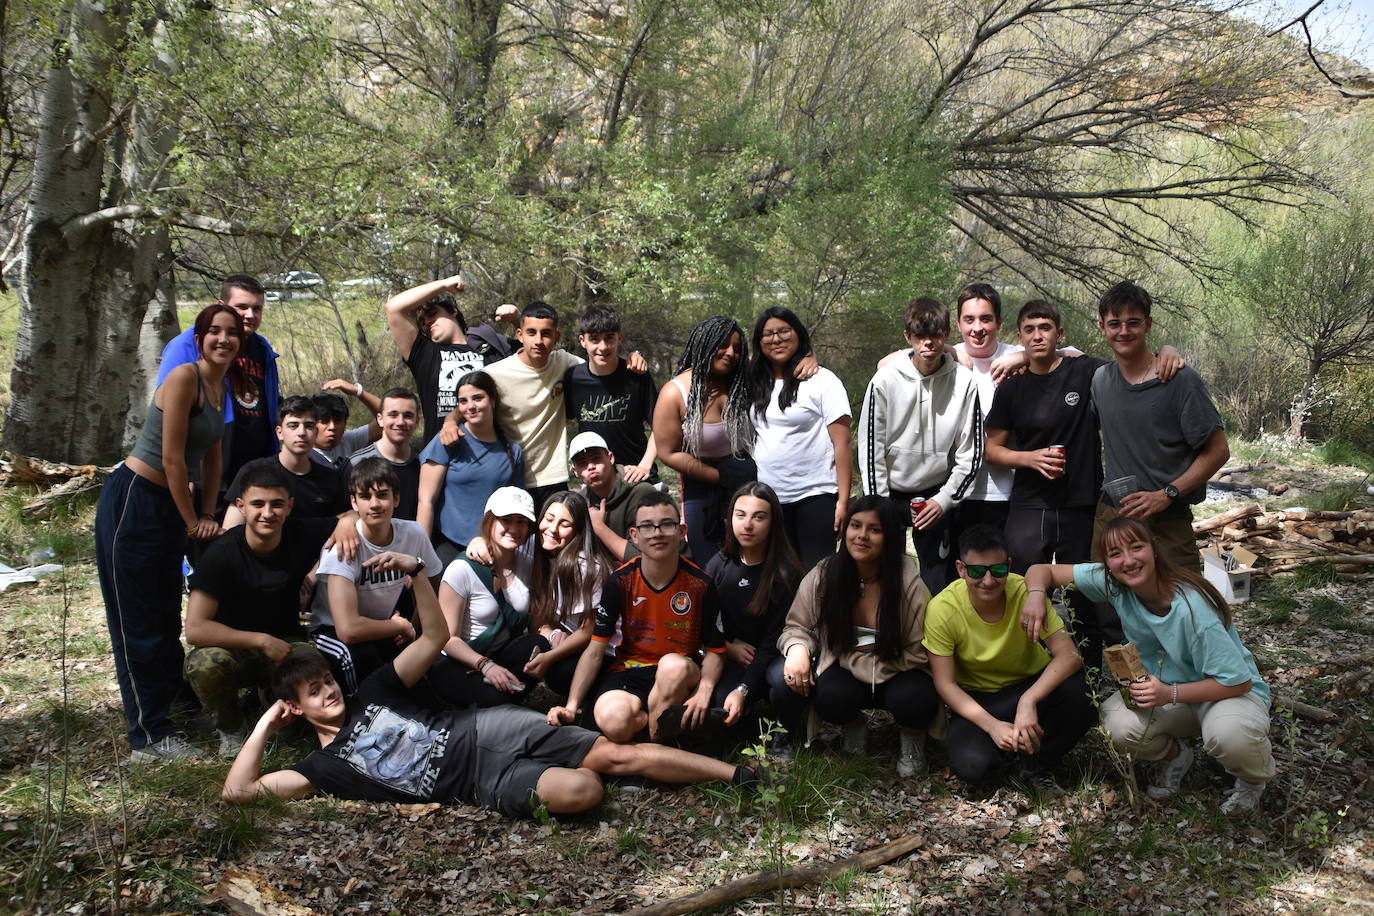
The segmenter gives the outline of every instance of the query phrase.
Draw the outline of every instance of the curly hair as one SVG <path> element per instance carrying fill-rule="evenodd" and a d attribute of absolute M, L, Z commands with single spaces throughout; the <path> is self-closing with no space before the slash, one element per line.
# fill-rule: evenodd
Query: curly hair
<path fill-rule="evenodd" d="M 715 352 L 727 344 L 732 334 L 739 334 L 741 352 L 739 360 L 728 382 L 726 401 L 722 414 L 732 452 L 736 455 L 747 454 L 752 448 L 755 432 L 751 416 L 751 402 L 748 377 L 745 367 L 748 359 L 747 339 L 738 323 L 729 317 L 718 315 L 705 319 L 691 331 L 676 370 L 679 374 L 690 369 L 692 377 L 683 420 L 684 450 L 693 455 L 699 455 L 707 400 L 708 377 Z"/>

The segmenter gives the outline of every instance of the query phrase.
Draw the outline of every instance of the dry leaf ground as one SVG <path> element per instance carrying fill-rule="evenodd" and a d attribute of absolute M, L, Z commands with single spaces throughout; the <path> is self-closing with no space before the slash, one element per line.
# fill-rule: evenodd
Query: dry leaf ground
<path fill-rule="evenodd" d="M 918 851 L 886 867 L 778 896 L 743 900 L 725 912 L 903 913 L 907 912 L 1366 913 L 1374 910 L 1374 846 L 1371 842 L 1374 689 L 1368 668 L 1308 675 L 1320 663 L 1368 652 L 1374 613 L 1368 580 L 1328 582 L 1319 573 L 1264 585 L 1238 615 L 1239 626 L 1270 681 L 1308 702 L 1337 712 L 1337 721 L 1321 726 L 1276 715 L 1273 734 L 1282 767 L 1257 816 L 1231 820 L 1217 814 L 1225 775 L 1208 762 L 1195 768 L 1177 799 L 1132 808 L 1126 783 L 1095 734 L 1076 752 L 1061 779 L 1072 794 L 1043 803 L 1010 786 L 984 797 L 967 797 L 948 774 L 937 746 L 932 777 L 904 782 L 893 774 L 897 739 L 891 720 L 875 720 L 868 756 L 856 761 L 826 750 L 803 754 L 778 780 L 785 789 L 777 805 L 753 803 L 725 787 L 611 789 L 606 802 L 586 817 L 520 824 L 468 807 L 374 805 L 320 799 L 230 808 L 217 798 L 226 765 L 219 760 L 154 768 L 129 768 L 99 594 L 81 537 L 70 536 L 68 576 L 0 594 L 0 911 L 55 913 L 224 911 L 209 893 L 230 866 L 251 871 L 297 904 L 321 913 L 436 913 L 619 912 L 766 868 L 843 857 L 908 833 L 925 838 Z M 271 753 L 269 764 L 284 765 L 309 749 L 304 735 L 288 735 Z"/>

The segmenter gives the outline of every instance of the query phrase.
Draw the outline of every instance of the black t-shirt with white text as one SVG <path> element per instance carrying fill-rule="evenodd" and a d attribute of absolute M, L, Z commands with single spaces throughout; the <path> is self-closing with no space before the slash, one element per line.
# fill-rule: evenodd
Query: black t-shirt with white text
<path fill-rule="evenodd" d="M 657 398 L 657 387 L 649 373 L 635 374 L 627 370 L 625 360 L 621 359 L 616 370 L 607 376 L 595 376 L 586 362 L 572 367 L 564 373 L 564 395 L 568 420 L 577 422 L 579 432 L 596 432 L 605 439 L 619 465 L 636 465 L 641 460 L 648 444 L 646 424 L 651 426 Z M 656 463 L 650 479 L 658 481 Z"/>
<path fill-rule="evenodd" d="M 1093 506 L 1098 500 L 1102 483 L 1101 447 L 1097 419 L 1091 403 L 1092 378 L 1099 367 L 1110 361 L 1088 356 L 1063 359 L 1058 367 L 1045 375 L 1025 371 L 1002 382 L 998 387 L 984 427 L 1008 431 L 1007 447 L 1023 452 L 1062 444 L 1065 448 L 1065 475 L 1052 481 L 1033 468 L 1015 469 L 1010 505 L 1025 508 L 1055 508 Z"/>
<path fill-rule="evenodd" d="M 456 407 L 458 380 L 468 373 L 503 358 L 503 354 L 486 343 L 471 337 L 468 344 L 438 344 L 421 333 L 412 346 L 409 357 L 405 361 L 413 377 L 420 402 L 424 428 L 423 439 L 427 444 L 438 434 L 444 418 Z"/>
<path fill-rule="evenodd" d="M 338 471 L 312 460 L 306 474 L 298 475 L 283 468 L 293 500 L 292 518 L 313 518 L 334 517 L 350 508 L 350 502 L 344 488 L 344 478 Z M 231 506 L 241 493 L 243 476 L 249 469 L 267 462 L 280 462 L 276 455 L 248 462 L 234 478 L 225 497 Z"/>
<path fill-rule="evenodd" d="M 392 664 L 386 664 L 362 681 L 355 696 L 347 702 L 347 718 L 334 741 L 290 768 L 306 777 L 317 790 L 341 798 L 388 802 L 474 802 L 475 710 L 436 709 L 419 702 L 399 679 Z"/>
<path fill-rule="evenodd" d="M 247 543 L 244 526 L 237 526 L 212 542 L 201 555 L 189 579 L 190 589 L 204 592 L 217 600 L 216 622 L 244 632 L 265 633 L 283 639 L 304 639 L 305 631 L 300 620 L 300 585 L 318 559 L 321 548 L 334 529 L 335 519 L 309 519 L 287 518 L 283 524 L 281 543 L 268 554 L 257 554 Z"/>

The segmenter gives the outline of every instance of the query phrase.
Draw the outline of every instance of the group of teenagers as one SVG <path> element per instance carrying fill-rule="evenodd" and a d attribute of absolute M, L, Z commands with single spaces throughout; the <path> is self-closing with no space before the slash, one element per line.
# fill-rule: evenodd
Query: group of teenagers
<path fill-rule="evenodd" d="M 584 811 L 601 801 L 604 776 L 757 784 L 761 771 L 676 747 L 705 732 L 749 741 L 765 718 L 782 724 L 777 752 L 792 755 L 828 723 L 841 727 L 845 752 L 864 752 L 868 709 L 887 710 L 900 728 L 899 776 L 925 772 L 927 738 L 943 736 L 950 769 L 968 784 L 985 784 L 1011 771 L 1040 792 L 1055 792 L 1054 770 L 1100 715 L 1082 670 L 1111 642 L 1133 642 L 1149 674 L 1100 700 L 1101 721 L 1118 749 L 1154 764 L 1148 793 L 1162 799 L 1177 791 L 1193 760 L 1192 737 L 1235 778 L 1222 810 L 1253 811 L 1275 769 L 1268 739 L 1269 694 L 1220 594 L 1201 575 L 1189 510 L 1229 454 L 1220 418 L 1201 378 L 1170 349 L 1150 350 L 1151 297 L 1134 283 L 1116 284 L 1099 299 L 1100 328 L 1115 357 L 1104 361 L 1065 347 L 1056 306 L 1032 299 L 1016 317 L 1017 346 L 1001 342 L 1001 297 L 988 283 L 963 288 L 953 309 L 963 341 L 950 347 L 950 308 L 927 296 L 906 305 L 903 349 L 886 356 L 864 392 L 858 425 L 859 495 L 852 495 L 851 402 L 840 379 L 816 363 L 806 326 L 786 307 L 766 308 L 748 335 L 731 317 L 713 316 L 692 329 L 674 375 L 659 391 L 638 352 L 625 356 L 618 312 L 596 304 L 580 315 L 578 340 L 586 361 L 561 348 L 558 315 L 548 303 L 500 307 L 493 323 L 469 328 L 457 303 L 459 276 L 405 290 L 385 303 L 389 330 L 416 385 L 374 396 L 357 383 L 335 378 L 316 397 L 280 397 L 273 349 L 257 331 L 266 296 L 252 276 L 232 276 L 188 331 L 168 344 L 143 435 L 103 488 L 96 524 L 97 559 L 133 759 L 152 761 L 200 754 L 173 726 L 173 713 L 206 710 L 232 763 L 222 794 L 229 801 L 320 792 L 368 800 L 463 801 L 517 816 Z M 260 772 L 269 736 L 296 720 L 313 728 L 321 748 L 285 771 Z M 560 700 L 545 714 L 523 704 L 541 682 Z M 344 395 L 362 400 L 373 420 L 349 430 Z M 658 462 L 678 472 L 680 504 L 657 475 Z"/>

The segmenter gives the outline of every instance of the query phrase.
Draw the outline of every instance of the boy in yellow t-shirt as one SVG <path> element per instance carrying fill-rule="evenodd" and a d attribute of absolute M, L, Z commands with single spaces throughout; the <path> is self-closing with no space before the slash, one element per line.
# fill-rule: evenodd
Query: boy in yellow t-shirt
<path fill-rule="evenodd" d="M 969 783 L 982 781 L 1007 764 L 1020 763 L 1022 780 L 1045 793 L 1058 792 L 1050 773 L 1096 720 L 1081 671 L 1082 663 L 1072 639 L 1052 607 L 1048 610 L 1040 641 L 1031 641 L 1020 627 L 1021 607 L 1028 597 L 1024 577 L 1009 573 L 1009 558 L 1001 530 L 982 524 L 965 529 L 959 540 L 958 579 L 938 594 L 928 606 L 923 637 L 937 691 L 952 711 L 947 740 L 949 763 L 957 775 Z M 1033 600 L 1046 600 L 1039 589 Z"/>

